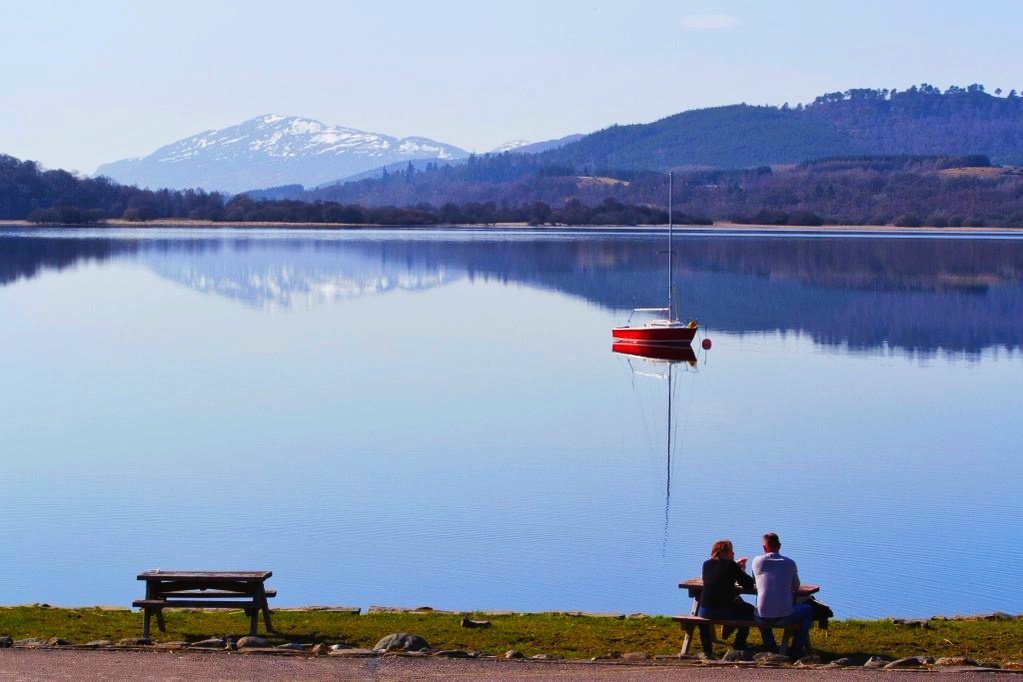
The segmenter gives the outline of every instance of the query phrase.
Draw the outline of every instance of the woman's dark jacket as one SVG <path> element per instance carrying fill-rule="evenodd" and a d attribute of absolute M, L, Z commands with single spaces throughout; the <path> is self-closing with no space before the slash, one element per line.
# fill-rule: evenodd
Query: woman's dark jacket
<path fill-rule="evenodd" d="M 706 561 L 703 566 L 703 590 L 701 602 L 701 606 L 707 608 L 724 608 L 731 607 L 735 602 L 737 596 L 736 583 L 747 589 L 753 589 L 755 585 L 755 580 L 743 571 L 734 560 L 722 560 L 713 558 Z"/>

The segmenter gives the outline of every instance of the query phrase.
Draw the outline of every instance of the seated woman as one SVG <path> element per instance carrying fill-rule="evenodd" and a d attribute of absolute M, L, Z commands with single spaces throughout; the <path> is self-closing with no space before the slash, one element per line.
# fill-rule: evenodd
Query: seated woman
<path fill-rule="evenodd" d="M 749 589 L 755 588 L 755 579 L 745 572 L 747 558 L 743 557 L 737 562 L 735 558 L 733 546 L 731 540 L 719 540 L 712 545 L 711 558 L 703 564 L 703 590 L 698 616 L 706 618 L 720 620 L 753 620 L 755 613 L 754 606 L 744 601 L 739 597 L 736 585 Z M 700 626 L 702 649 L 706 658 L 713 658 L 711 626 L 705 624 Z M 734 646 L 738 649 L 745 649 L 749 628 L 738 628 Z"/>

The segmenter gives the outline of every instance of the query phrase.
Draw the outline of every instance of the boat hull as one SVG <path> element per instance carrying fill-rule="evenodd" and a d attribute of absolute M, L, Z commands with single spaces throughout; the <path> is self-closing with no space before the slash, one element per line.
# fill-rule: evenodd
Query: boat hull
<path fill-rule="evenodd" d="M 690 345 L 698 329 L 695 327 L 679 326 L 620 327 L 612 329 L 612 336 L 616 342 L 652 345 Z"/>

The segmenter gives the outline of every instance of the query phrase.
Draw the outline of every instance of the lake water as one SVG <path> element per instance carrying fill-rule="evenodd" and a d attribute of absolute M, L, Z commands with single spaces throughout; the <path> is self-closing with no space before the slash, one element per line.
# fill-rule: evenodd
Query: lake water
<path fill-rule="evenodd" d="M 732 537 L 739 555 L 758 553 L 760 534 L 771 529 L 841 618 L 1023 611 L 1023 597 L 1011 578 L 1022 570 L 1023 241 L 1007 238 L 905 238 L 688 234 L 680 239 L 677 287 L 684 315 L 698 315 L 714 345 L 694 366 L 671 365 L 673 434 L 668 435 L 668 366 L 612 354 L 609 331 L 635 306 L 664 305 L 664 237 L 635 231 L 572 233 L 442 231 L 148 230 L 0 231 L 0 510 L 4 540 L 0 560 L 0 603 L 125 604 L 142 595 L 134 576 L 143 569 L 272 569 L 279 604 L 426 605 L 444 609 L 574 610 L 669 613 L 689 610 L 678 580 L 697 575 L 714 539 Z"/>

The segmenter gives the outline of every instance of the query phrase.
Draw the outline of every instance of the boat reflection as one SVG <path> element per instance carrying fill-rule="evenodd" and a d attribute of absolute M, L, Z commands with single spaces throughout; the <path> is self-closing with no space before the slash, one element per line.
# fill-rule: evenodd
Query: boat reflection
<path fill-rule="evenodd" d="M 697 367 L 697 357 L 692 347 L 688 345 L 680 346 L 661 346 L 636 343 L 617 342 L 612 345 L 612 351 L 617 354 L 641 358 L 654 361 L 658 360 L 669 363 L 685 362 L 692 367 Z"/>
<path fill-rule="evenodd" d="M 617 342 L 612 344 L 612 352 L 624 358 L 628 364 L 633 376 L 667 380 L 667 412 L 665 446 L 666 460 L 664 520 L 664 530 L 662 553 L 666 554 L 670 515 L 671 488 L 674 445 L 676 441 L 678 422 L 674 414 L 675 393 L 676 389 L 675 376 L 678 371 L 696 373 L 698 362 L 696 354 L 691 346 L 662 346 L 638 343 Z M 648 419 L 644 415 L 644 423 Z"/>

